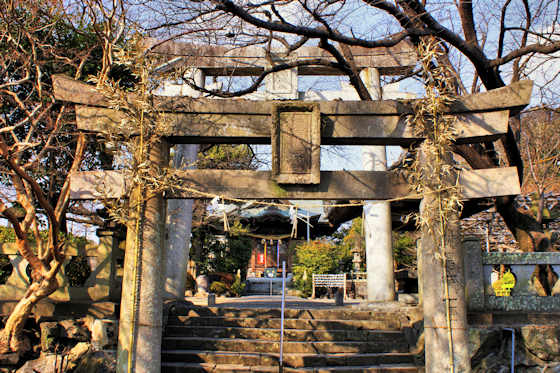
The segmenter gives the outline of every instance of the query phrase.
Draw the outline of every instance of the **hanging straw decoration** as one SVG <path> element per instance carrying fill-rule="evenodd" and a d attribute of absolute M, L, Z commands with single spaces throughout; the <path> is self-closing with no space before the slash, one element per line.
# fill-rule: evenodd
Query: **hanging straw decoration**
<path fill-rule="evenodd" d="M 298 223 L 297 219 L 298 215 L 298 211 L 297 207 L 291 206 L 289 211 L 290 217 L 292 224 L 291 238 L 296 238 L 297 236 L 297 227 Z"/>
<path fill-rule="evenodd" d="M 365 215 L 365 211 L 367 207 L 366 206 L 368 205 L 364 205 L 362 208 L 362 213 L 361 230 L 361 236 L 364 237 L 364 229 Z"/>
<path fill-rule="evenodd" d="M 223 197 L 222 199 L 221 208 L 223 213 L 224 229 L 225 232 L 229 232 L 230 228 L 230 227 L 227 216 L 226 210 L 226 206 L 224 202 Z"/>
<path fill-rule="evenodd" d="M 224 228 L 224 232 L 229 232 L 230 228 L 230 227 L 227 216 L 226 210 L 226 206 L 224 202 L 224 199 L 218 196 L 216 196 L 211 200 L 210 205 L 212 209 L 213 210 L 217 212 L 222 212 Z M 221 199 L 221 204 L 220 202 Z"/>

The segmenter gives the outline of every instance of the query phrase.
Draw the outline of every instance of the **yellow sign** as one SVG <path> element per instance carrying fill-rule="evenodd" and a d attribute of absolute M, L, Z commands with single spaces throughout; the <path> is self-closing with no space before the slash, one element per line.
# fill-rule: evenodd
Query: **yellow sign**
<path fill-rule="evenodd" d="M 511 290 L 515 286 L 516 282 L 514 275 L 509 270 L 503 274 L 500 278 L 492 283 L 493 288 L 496 296 L 510 296 Z"/>

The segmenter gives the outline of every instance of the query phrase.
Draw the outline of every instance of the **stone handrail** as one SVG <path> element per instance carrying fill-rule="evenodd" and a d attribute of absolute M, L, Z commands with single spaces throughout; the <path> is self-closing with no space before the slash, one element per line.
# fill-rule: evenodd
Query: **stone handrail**
<path fill-rule="evenodd" d="M 474 239 L 465 239 L 464 244 L 465 253 L 466 291 L 469 311 L 533 312 L 560 312 L 560 297 L 556 296 L 560 294 L 560 282 L 557 282 L 552 291 L 552 296 L 539 296 L 532 280 L 532 276 L 536 265 L 550 265 L 556 273 L 560 275 L 560 253 L 550 252 L 516 253 L 482 252 L 479 241 Z M 498 276 L 500 266 L 511 271 L 515 278 L 515 284 L 509 296 L 498 296 L 492 286 L 493 282 Z"/>

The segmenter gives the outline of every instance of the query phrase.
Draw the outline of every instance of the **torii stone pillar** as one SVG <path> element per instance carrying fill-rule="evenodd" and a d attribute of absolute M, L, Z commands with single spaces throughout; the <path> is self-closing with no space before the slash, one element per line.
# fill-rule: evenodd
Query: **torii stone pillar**
<path fill-rule="evenodd" d="M 432 229 L 424 225 L 421 230 L 422 235 L 420 256 L 422 269 L 420 283 L 423 302 L 425 349 L 425 365 L 426 373 L 452 372 L 465 373 L 471 372 L 468 337 L 467 306 L 465 292 L 465 277 L 463 248 L 461 240 L 459 213 L 455 211 L 448 213 L 443 234 L 439 228 Z M 420 206 L 420 215 L 425 211 L 438 211 L 440 202 L 435 194 L 428 193 L 423 196 Z M 454 163 L 450 152 L 444 159 L 450 166 Z M 420 156 L 421 162 L 427 162 L 425 154 L 421 146 Z M 457 175 L 453 173 L 448 176 L 450 182 L 456 179 Z M 437 220 L 432 223 L 438 225 Z M 444 248 L 440 247 L 443 241 Z"/>
<path fill-rule="evenodd" d="M 184 299 L 186 288 L 186 279 L 191 239 L 192 215 L 193 200 L 179 200 L 169 199 L 167 202 L 167 245 L 165 275 L 165 299 Z M 176 144 L 173 160 L 174 168 L 189 168 L 197 160 L 198 144 Z"/>
<path fill-rule="evenodd" d="M 395 297 L 392 243 L 392 227 L 390 209 L 390 203 L 385 201 L 368 201 L 364 206 L 364 218 L 363 222 L 365 235 L 367 283 L 367 300 L 371 302 L 378 302 L 393 301 Z M 383 171 L 387 170 L 386 151 L 385 146 L 362 146 L 362 161 L 364 170 Z M 378 100 L 382 99 L 379 71 L 374 68 L 367 68 L 361 71 L 360 75 L 371 95 L 373 100 Z"/>
<path fill-rule="evenodd" d="M 267 75 L 265 78 L 265 98 L 268 100 L 289 99 L 293 100 L 298 99 L 298 79 L 297 68 L 292 68 Z M 271 56 L 271 61 L 281 63 L 286 62 L 282 58 Z"/>
<path fill-rule="evenodd" d="M 127 225 L 127 233 L 120 312 L 117 359 L 117 373 L 125 373 L 129 371 L 140 373 L 158 373 L 161 369 L 162 318 L 163 300 L 163 286 L 164 228 L 165 204 L 162 193 L 151 195 L 142 191 L 137 186 L 129 196 L 132 208 L 132 216 Z M 166 167 L 168 162 L 168 146 L 163 140 L 159 143 L 152 145 L 148 155 L 151 162 L 162 167 Z"/>
<path fill-rule="evenodd" d="M 175 200 L 171 199 L 167 201 L 167 235 L 165 276 L 165 299 L 184 299 L 186 288 L 186 277 L 188 264 L 191 239 L 192 215 L 193 200 Z M 176 168 L 192 168 L 192 164 L 197 160 L 198 144 L 177 144 L 174 151 L 173 166 Z M 187 78 L 192 78 L 197 86 L 204 86 L 205 78 L 203 71 L 199 69 L 190 69 Z M 189 87 L 186 91 L 179 92 L 183 95 L 187 95 L 193 97 L 199 97 L 199 92 L 194 90 Z"/>

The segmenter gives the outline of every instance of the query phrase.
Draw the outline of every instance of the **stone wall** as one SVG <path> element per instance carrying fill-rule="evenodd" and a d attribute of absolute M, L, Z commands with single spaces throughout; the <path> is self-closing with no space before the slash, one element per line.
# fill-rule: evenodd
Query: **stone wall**
<path fill-rule="evenodd" d="M 49 301 L 55 303 L 61 302 L 80 303 L 103 302 L 111 301 L 118 302 L 120 298 L 120 284 L 122 277 L 117 275 L 116 261 L 119 251 L 118 242 L 113 231 L 107 230 L 98 230 L 99 245 L 69 245 L 66 249 L 66 259 L 57 277 L 60 287 L 48 297 Z M 0 254 L 8 255 L 13 271 L 4 284 L 0 285 L 0 303 L 15 302 L 20 300 L 30 283 L 29 277 L 27 273 L 28 262 L 20 255 L 15 244 L 11 243 L 2 243 L 0 247 Z M 85 257 L 91 270 L 90 275 L 81 287 L 70 286 L 68 279 L 65 275 L 66 267 L 72 258 L 77 256 Z"/>
<path fill-rule="evenodd" d="M 477 373 L 500 372 L 509 372 L 512 364 L 512 350 L 514 370 L 517 373 L 551 373 L 560 371 L 560 328 L 556 325 L 518 325 L 511 328 L 497 327 L 470 327 L 469 332 L 472 372 Z M 512 329 L 514 334 L 514 348 L 512 349 Z"/>

